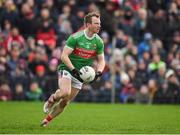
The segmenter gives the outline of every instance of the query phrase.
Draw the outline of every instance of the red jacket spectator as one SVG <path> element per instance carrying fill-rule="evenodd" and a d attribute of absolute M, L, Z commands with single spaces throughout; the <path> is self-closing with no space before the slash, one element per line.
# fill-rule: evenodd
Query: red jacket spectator
<path fill-rule="evenodd" d="M 5 43 L 4 44 L 7 51 L 10 51 L 12 47 L 12 45 L 16 44 L 17 46 L 18 44 L 21 49 L 25 48 L 24 47 L 25 42 L 23 37 L 19 34 L 19 32 L 18 28 L 14 27 L 14 29 L 13 27 L 11 32 L 5 41 Z"/>
<path fill-rule="evenodd" d="M 56 46 L 56 36 L 55 31 L 52 26 L 51 26 L 49 21 L 44 21 L 43 24 L 43 26 L 38 30 L 37 35 L 36 37 L 39 44 L 43 44 L 49 46 Z"/>

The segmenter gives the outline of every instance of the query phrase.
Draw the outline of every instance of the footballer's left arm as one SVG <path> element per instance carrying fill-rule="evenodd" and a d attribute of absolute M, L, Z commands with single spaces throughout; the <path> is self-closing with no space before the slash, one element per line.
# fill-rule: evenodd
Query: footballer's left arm
<path fill-rule="evenodd" d="M 105 65 L 105 61 L 104 54 L 103 52 L 101 55 L 100 53 L 97 57 L 97 61 L 98 59 L 97 64 L 97 71 L 100 71 L 102 73 L 104 69 Z"/>

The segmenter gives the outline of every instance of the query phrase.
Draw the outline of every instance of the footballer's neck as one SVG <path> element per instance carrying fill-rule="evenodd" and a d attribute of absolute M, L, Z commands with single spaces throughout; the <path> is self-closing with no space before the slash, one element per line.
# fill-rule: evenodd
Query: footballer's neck
<path fill-rule="evenodd" d="M 91 38 L 93 37 L 95 33 L 91 31 L 91 30 L 87 28 L 86 30 L 85 28 L 85 32 L 88 37 Z"/>

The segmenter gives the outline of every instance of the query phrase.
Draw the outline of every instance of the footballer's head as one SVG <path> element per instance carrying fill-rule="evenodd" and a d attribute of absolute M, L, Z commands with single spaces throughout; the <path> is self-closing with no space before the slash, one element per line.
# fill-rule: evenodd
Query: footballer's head
<path fill-rule="evenodd" d="M 98 33 L 100 29 L 101 25 L 100 18 L 100 13 L 98 12 L 92 12 L 88 13 L 84 18 L 84 21 L 85 25 L 90 31 L 94 33 Z"/>

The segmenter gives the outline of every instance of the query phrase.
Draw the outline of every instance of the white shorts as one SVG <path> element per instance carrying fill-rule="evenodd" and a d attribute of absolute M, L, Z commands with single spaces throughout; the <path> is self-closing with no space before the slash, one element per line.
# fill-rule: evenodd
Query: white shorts
<path fill-rule="evenodd" d="M 71 82 L 72 87 L 76 88 L 80 90 L 82 87 L 83 83 L 81 82 L 70 74 L 67 70 L 62 70 L 58 71 L 58 78 L 62 78 L 63 77 L 68 78 L 72 81 Z"/>

